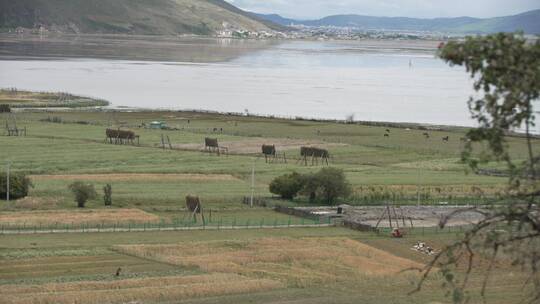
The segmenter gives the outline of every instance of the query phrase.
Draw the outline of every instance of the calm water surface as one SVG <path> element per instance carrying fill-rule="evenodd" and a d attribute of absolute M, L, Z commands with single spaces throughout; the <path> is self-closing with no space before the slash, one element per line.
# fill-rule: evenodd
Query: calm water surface
<path fill-rule="evenodd" d="M 151 57 L 153 61 L 139 60 L 118 60 L 122 56 L 90 58 L 84 53 L 78 56 L 66 55 L 73 58 L 61 58 L 61 46 L 55 45 L 55 55 L 44 58 L 34 58 L 43 52 L 38 41 L 35 47 L 14 47 L 6 43 L 0 46 L 0 86 L 43 91 L 61 91 L 107 99 L 115 106 L 154 108 L 197 109 L 237 112 L 247 111 L 254 113 L 292 117 L 296 116 L 343 119 L 352 114 L 359 120 L 410 122 L 455 125 L 472 125 L 465 102 L 472 93 L 472 82 L 462 68 L 449 66 L 435 57 L 433 48 L 421 46 L 403 46 L 398 43 L 378 45 L 362 43 L 306 42 L 267 43 L 259 48 L 236 43 L 231 53 L 231 44 L 221 41 L 199 47 L 194 43 L 187 43 L 183 46 L 167 46 L 168 57 Z M 204 60 L 194 55 L 198 49 L 209 54 L 219 53 L 224 47 L 227 51 L 212 60 Z"/>

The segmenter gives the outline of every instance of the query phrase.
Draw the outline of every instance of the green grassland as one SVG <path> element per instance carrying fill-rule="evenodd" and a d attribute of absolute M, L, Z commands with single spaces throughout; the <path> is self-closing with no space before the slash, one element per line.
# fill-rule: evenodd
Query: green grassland
<path fill-rule="evenodd" d="M 416 191 L 422 191 L 422 203 L 429 204 L 453 197 L 462 197 L 456 203 L 478 199 L 472 188 L 482 189 L 483 196 L 492 197 L 505 187 L 506 178 L 483 176 L 468 172 L 460 160 L 465 128 L 450 128 L 445 131 L 390 127 L 390 137 L 382 136 L 389 127 L 299 120 L 291 120 L 185 112 L 164 112 L 50 111 L 16 111 L 17 126 L 27 128 L 27 137 L 0 136 L 0 160 L 11 163 L 12 170 L 31 173 L 34 186 L 27 198 L 0 204 L 0 214 L 10 216 L 25 211 L 64 210 L 74 214 L 77 208 L 67 187 L 73 180 L 82 179 L 93 184 L 99 192 L 107 182 L 113 186 L 113 208 L 136 208 L 157 215 L 162 223 L 177 223 L 186 217 L 184 195 L 193 194 L 201 197 L 209 225 L 289 225 L 309 223 L 310 221 L 274 212 L 268 207 L 250 207 L 242 203 L 243 198 L 251 194 L 251 170 L 255 167 L 255 194 L 271 204 L 304 205 L 304 199 L 286 202 L 272 197 L 267 186 L 274 177 L 294 171 L 305 173 L 318 171 L 322 166 L 307 166 L 297 163 L 299 148 L 279 149 L 283 140 L 297 140 L 328 148 L 332 156 L 330 165 L 343 169 L 354 190 L 351 198 L 343 201 L 350 204 L 378 204 L 389 199 L 375 196 L 392 191 L 406 197 L 397 203 L 408 203 L 407 197 L 417 198 Z M 98 294 L 123 295 L 135 294 L 150 303 L 170 302 L 175 293 L 186 292 L 175 303 L 449 303 L 439 273 L 430 278 L 421 292 L 409 295 L 419 277 L 413 273 L 376 275 L 362 274 L 364 265 L 377 265 L 378 255 L 353 250 L 347 254 L 367 254 L 368 263 L 353 269 L 331 259 L 315 258 L 341 248 L 328 247 L 333 241 L 360 242 L 394 255 L 388 262 L 404 261 L 426 263 L 430 258 L 409 249 L 419 239 L 437 249 L 454 240 L 463 230 L 416 229 L 400 240 L 389 238 L 387 230 L 379 234 L 360 232 L 338 227 L 266 229 L 75 233 L 0 235 L 0 289 L 11 299 L 17 299 L 17 288 L 29 288 L 33 293 L 25 294 L 26 303 L 35 303 L 43 296 L 57 303 L 71 303 L 75 300 L 93 304 Z M 238 272 L 223 274 L 209 271 L 207 265 L 189 266 L 161 260 L 152 255 L 142 256 L 118 249 L 124 246 L 178 246 L 192 243 L 207 246 L 220 253 L 239 250 L 235 259 L 242 259 L 246 246 L 268 238 L 274 242 L 300 243 L 315 237 L 322 242 L 301 258 L 298 252 L 275 246 L 277 262 L 265 260 L 240 267 Z M 191 149 L 170 150 L 160 148 L 162 135 L 169 138 L 174 145 L 202 144 L 205 137 L 217 137 L 220 142 L 243 143 L 263 139 L 288 155 L 288 162 L 268 164 L 257 153 L 249 152 L 218 156 Z M 502 260 L 495 268 L 490 282 L 489 303 L 510 303 L 522 295 L 520 271 Z M 135 131 L 140 137 L 140 146 L 108 144 L 105 140 L 105 129 L 120 127 Z M 481 302 L 480 293 L 485 266 L 481 264 L 472 271 L 470 295 L 472 303 Z M 523 139 L 509 136 L 508 141 L 513 158 L 526 159 L 526 147 Z M 140 126 L 156 120 L 165 121 L 172 130 L 151 130 Z M 87 209 L 106 209 L 100 197 L 87 203 Z M 160 285 L 161 281 L 184 282 L 172 289 Z M 323 281 L 325 271 L 336 276 L 335 280 Z M 1 123 L 11 118 L 9 114 L 0 114 Z M 245 289 L 250 284 L 261 284 L 254 290 Z M 119 278 L 114 274 L 120 266 L 123 270 Z M 216 283 L 200 283 L 199 280 L 217 280 Z M 85 285 L 104 287 L 101 292 Z M 489 168 L 503 168 L 500 164 L 492 163 Z M 533 144 L 535 150 L 540 149 L 537 139 Z M 423 137 L 424 132 L 430 132 L 430 140 Z M 450 136 L 450 142 L 441 141 L 444 136 Z"/>
<path fill-rule="evenodd" d="M 250 194 L 251 170 L 255 165 L 256 179 L 255 196 L 269 197 L 268 184 L 274 177 L 294 171 L 306 173 L 318 170 L 321 166 L 303 166 L 294 159 L 299 157 L 298 149 L 284 150 L 289 159 L 288 163 L 267 164 L 258 155 L 246 153 L 217 156 L 198 151 L 164 150 L 160 148 L 161 134 L 168 136 L 173 144 L 202 144 L 205 137 L 216 137 L 221 142 L 245 142 L 262 137 L 270 144 L 283 139 L 309 140 L 327 146 L 332 155 L 331 165 L 343 169 L 356 192 L 365 187 L 403 187 L 415 193 L 417 184 L 424 191 L 431 191 L 436 187 L 457 189 L 474 186 L 486 189 L 503 189 L 506 182 L 505 178 L 478 175 L 468 171 L 460 161 L 460 153 L 464 145 L 460 138 L 464 136 L 465 129 L 455 128 L 445 131 L 428 131 L 432 137 L 426 140 L 422 134 L 426 130 L 391 128 L 390 138 L 383 137 L 386 128 L 353 124 L 278 119 L 184 112 L 23 112 L 17 114 L 17 124 L 28 129 L 28 137 L 14 137 L 0 136 L 0 159 L 11 162 L 13 170 L 37 174 L 102 174 L 111 173 L 194 174 L 228 174 L 235 178 L 224 181 L 210 180 L 206 181 L 194 180 L 173 181 L 165 179 L 109 182 L 113 185 L 115 205 L 123 207 L 134 206 L 151 210 L 173 209 L 182 205 L 182 198 L 189 193 L 198 195 L 213 208 L 243 208 L 239 199 Z M 31 191 L 32 197 L 54 197 L 59 208 L 73 207 L 67 187 L 69 180 L 40 180 Z M 112 145 L 105 142 L 105 129 L 110 125 L 116 127 L 120 123 L 140 135 L 140 146 Z M 508 144 L 514 158 L 523 160 L 526 156 L 526 144 L 522 138 L 508 137 Z M 140 128 L 142 124 L 155 120 L 165 121 L 173 130 L 155 130 Z M 99 191 L 108 180 L 95 180 L 96 187 Z M 540 149 L 540 141 L 534 140 L 534 150 Z M 98 207 L 102 204 L 97 200 L 89 206 Z M 451 137 L 448 143 L 441 141 L 445 135 Z M 7 114 L 2 114 L 1 120 L 7 119 Z M 214 128 L 224 130 L 215 134 Z M 461 194 L 466 198 L 470 193 Z M 495 167 L 502 165 L 490 164 Z"/>

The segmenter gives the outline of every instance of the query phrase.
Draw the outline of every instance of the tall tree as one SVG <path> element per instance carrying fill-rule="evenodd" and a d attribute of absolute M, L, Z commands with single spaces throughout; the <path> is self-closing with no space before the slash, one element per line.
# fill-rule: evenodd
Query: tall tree
<path fill-rule="evenodd" d="M 540 304 L 540 213 L 538 207 L 540 200 L 540 150 L 537 139 L 531 133 L 535 120 L 533 104 L 540 97 L 540 40 L 528 41 L 522 34 L 500 33 L 482 37 L 470 37 L 463 41 L 453 41 L 441 46 L 439 50 L 439 57 L 451 65 L 464 66 L 474 81 L 474 88 L 480 97 L 470 97 L 469 108 L 472 116 L 478 123 L 478 127 L 467 132 L 469 141 L 462 154 L 462 159 L 475 171 L 484 163 L 495 161 L 506 164 L 509 179 L 508 188 L 505 194 L 489 205 L 459 210 L 441 220 L 440 226 L 444 227 L 450 218 L 465 210 L 483 214 L 483 219 L 466 232 L 459 240 L 443 249 L 422 271 L 423 275 L 416 290 L 420 290 L 427 277 L 436 269 L 440 270 L 452 292 L 454 303 L 468 302 L 467 290 L 470 275 L 478 260 L 487 258 L 489 262 L 481 290 L 483 297 L 489 289 L 488 281 L 496 261 L 502 253 L 513 260 L 513 264 L 522 268 L 522 272 L 526 274 L 524 294 L 524 300 Z M 522 131 L 526 144 L 527 156 L 525 160 L 513 158 L 508 141 L 509 134 L 518 129 Z M 455 276 L 456 269 L 465 264 L 466 272 L 464 276 Z"/>

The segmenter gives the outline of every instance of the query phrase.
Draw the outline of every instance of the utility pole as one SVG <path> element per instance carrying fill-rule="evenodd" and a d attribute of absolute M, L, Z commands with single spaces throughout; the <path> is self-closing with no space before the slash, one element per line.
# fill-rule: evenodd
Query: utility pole
<path fill-rule="evenodd" d="M 9 202 L 10 198 L 10 166 L 11 164 L 8 160 L 7 165 L 7 178 L 6 189 L 7 187 L 6 196 L 7 202 Z"/>
<path fill-rule="evenodd" d="M 417 184 L 417 207 L 420 207 L 420 165 L 418 169 Z"/>
<path fill-rule="evenodd" d="M 255 165 L 256 159 L 254 159 L 252 168 L 251 183 L 251 192 L 250 207 L 253 208 L 254 193 L 255 189 Z"/>

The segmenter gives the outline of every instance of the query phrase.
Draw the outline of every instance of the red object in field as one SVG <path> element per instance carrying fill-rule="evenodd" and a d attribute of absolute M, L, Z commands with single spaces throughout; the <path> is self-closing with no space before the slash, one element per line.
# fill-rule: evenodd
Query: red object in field
<path fill-rule="evenodd" d="M 397 228 L 394 228 L 392 232 L 392 237 L 399 238 L 403 237 L 403 234 L 401 230 Z"/>

